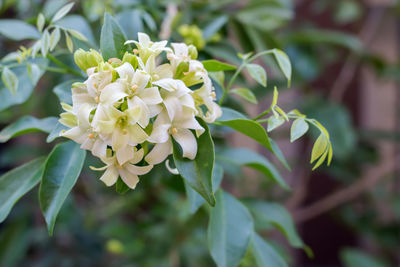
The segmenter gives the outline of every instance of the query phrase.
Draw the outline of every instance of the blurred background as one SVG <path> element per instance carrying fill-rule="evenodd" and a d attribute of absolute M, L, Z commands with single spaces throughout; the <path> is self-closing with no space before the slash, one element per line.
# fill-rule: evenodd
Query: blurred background
<path fill-rule="evenodd" d="M 258 105 L 246 103 L 240 99 L 230 98 L 229 104 L 254 116 L 270 105 L 273 86 L 278 86 L 280 93 L 279 105 L 288 111 L 296 107 L 309 117 L 318 119 L 330 132 L 335 156 L 330 167 L 321 167 L 313 172 L 309 163 L 312 145 L 317 133 L 311 132 L 307 137 L 293 143 L 289 142 L 289 126 L 282 126 L 270 134 L 278 143 L 292 168 L 289 173 L 266 151 L 245 137 L 234 134 L 225 139 L 221 134 L 217 144 L 227 142 L 234 146 L 254 148 L 275 162 L 293 190 L 289 194 L 273 187 L 257 173 L 247 169 L 240 170 L 234 166 L 228 166 L 222 187 L 236 196 L 279 201 L 289 209 L 301 237 L 314 253 L 314 258 L 309 258 L 302 250 L 291 248 L 281 233 L 260 225 L 292 266 L 399 266 L 400 262 L 400 142 L 399 40 L 400 4 L 394 0 L 312 0 L 184 1 L 87 0 L 76 1 L 72 13 L 58 22 L 86 35 L 90 45 L 73 38 L 74 47 L 97 47 L 104 11 L 110 12 L 120 23 L 128 39 L 136 39 L 137 32 L 146 32 L 154 39 L 189 42 L 198 48 L 200 59 L 214 58 L 234 64 L 240 63 L 235 51 L 246 52 L 277 48 L 284 50 L 290 57 L 294 70 L 290 89 L 271 57 L 262 58 L 257 63 L 265 65 L 268 75 L 268 88 L 260 87 L 243 74 L 238 83 L 249 85 L 260 101 Z M 150 175 L 143 176 L 136 190 L 120 195 L 97 180 L 97 174 L 87 167 L 100 164 L 89 157 L 81 177 L 61 210 L 53 237 L 49 238 L 37 199 L 37 188 L 18 202 L 5 222 L 0 224 L 0 266 L 215 266 L 207 250 L 206 227 L 208 219 L 206 207 L 192 216 L 189 211 L 182 180 L 156 168 Z M 10 107 L 0 104 L 0 127 L 4 128 L 9 123 L 26 114 L 33 114 L 38 117 L 58 116 L 60 109 L 54 89 L 60 88 L 73 77 L 66 74 L 47 73 L 40 80 L 27 102 Z M 36 156 L 48 153 L 52 146 L 46 143 L 44 134 L 36 133 L 16 138 L 0 146 L 0 172 L 4 172 Z M 0 19 L 18 18 L 34 25 L 39 11 L 48 18 L 69 1 L 3 0 L 0 4 Z M 13 40 L 0 34 L 0 58 L 22 46 L 30 47 L 31 41 Z M 64 48 L 55 54 L 74 69 L 72 58 Z M 245 259 L 241 266 L 253 266 L 251 259 Z"/>

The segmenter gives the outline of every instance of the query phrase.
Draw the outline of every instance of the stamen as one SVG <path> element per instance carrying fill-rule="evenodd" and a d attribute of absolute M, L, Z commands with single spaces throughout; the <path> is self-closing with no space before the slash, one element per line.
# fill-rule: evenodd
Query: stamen
<path fill-rule="evenodd" d="M 134 48 L 136 49 L 133 49 L 133 52 L 135 55 L 139 53 L 138 49 Z"/>
<path fill-rule="evenodd" d="M 98 97 L 97 95 L 95 99 L 96 103 L 99 103 L 100 101 L 99 95 Z"/>
<path fill-rule="evenodd" d="M 211 94 L 210 94 L 213 99 L 216 99 L 216 93 L 215 92 L 211 92 Z"/>
<path fill-rule="evenodd" d="M 177 134 L 178 132 L 179 131 L 175 128 L 172 128 L 171 131 L 172 134 Z"/>
<path fill-rule="evenodd" d="M 92 133 L 88 135 L 88 138 L 93 139 L 94 138 L 94 134 Z"/>

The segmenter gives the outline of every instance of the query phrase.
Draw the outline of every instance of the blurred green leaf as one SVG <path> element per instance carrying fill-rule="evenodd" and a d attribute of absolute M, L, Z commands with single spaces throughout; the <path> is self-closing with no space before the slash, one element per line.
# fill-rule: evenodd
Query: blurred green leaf
<path fill-rule="evenodd" d="M 58 120 L 56 117 L 49 117 L 41 119 L 36 118 L 31 116 L 24 116 L 19 119 L 13 123 L 1 130 L 0 135 L 0 143 L 3 143 L 14 137 L 27 133 L 39 131 L 44 132 L 50 133 L 52 131 Z"/>
<path fill-rule="evenodd" d="M 41 13 L 40 12 L 37 18 L 37 28 L 41 33 L 43 29 L 45 24 L 45 18 L 43 14 Z"/>
<path fill-rule="evenodd" d="M 39 199 L 41 208 L 47 224 L 49 235 L 52 235 L 57 216 L 64 202 L 77 180 L 82 169 L 86 155 L 86 151 L 80 148 L 79 144 L 70 141 L 65 143 L 57 144 L 49 155 L 46 161 L 42 180 L 39 191 Z"/>
<path fill-rule="evenodd" d="M 274 182 L 275 182 L 283 188 L 288 190 L 290 188 L 287 184 L 283 179 L 274 165 L 270 162 L 264 157 L 253 151 L 243 148 L 228 148 L 216 152 L 216 158 L 219 163 L 220 162 L 227 163 L 222 166 L 236 165 L 243 166 L 247 166 L 256 170 L 262 173 Z"/>
<path fill-rule="evenodd" d="M 60 101 L 61 102 L 72 105 L 72 93 L 71 88 L 73 83 L 79 81 L 77 80 L 69 80 L 64 82 L 63 82 L 54 87 L 53 92 L 56 94 Z"/>
<path fill-rule="evenodd" d="M 143 22 L 141 18 L 141 14 L 140 10 L 136 9 L 131 9 L 133 10 L 125 10 L 121 12 L 116 15 L 116 18 L 121 27 L 125 33 L 127 38 L 130 39 L 137 40 L 138 36 L 138 32 L 143 32 L 144 30 Z"/>
<path fill-rule="evenodd" d="M 100 42 L 100 48 L 104 59 L 107 60 L 111 58 L 118 58 L 122 59 L 125 52 L 123 48 L 124 48 L 124 43 L 126 38 L 121 28 L 117 22 L 109 13 L 104 13 L 104 23 L 101 31 Z"/>
<path fill-rule="evenodd" d="M 257 64 L 246 64 L 246 68 L 251 76 L 252 77 L 260 84 L 265 87 L 266 87 L 267 83 L 267 75 L 264 69 L 264 68 Z"/>
<path fill-rule="evenodd" d="M 49 143 L 53 141 L 57 138 L 60 137 L 60 133 L 63 129 L 64 130 L 70 129 L 59 122 L 57 121 L 56 125 L 54 127 L 47 137 L 46 142 Z"/>
<path fill-rule="evenodd" d="M 290 141 L 293 142 L 302 136 L 308 131 L 309 127 L 308 123 L 302 118 L 297 118 L 293 123 L 291 127 L 290 136 Z"/>
<path fill-rule="evenodd" d="M 369 254 L 358 249 L 348 248 L 344 248 L 340 253 L 340 257 L 342 262 L 345 267 L 357 267 L 361 266 L 366 267 L 387 267 L 390 265 L 380 259 L 376 258 L 375 258 Z"/>
<path fill-rule="evenodd" d="M 216 206 L 212 209 L 208 229 L 208 239 L 210 252 L 218 267 L 237 266 L 245 255 L 253 230 L 253 220 L 249 212 L 245 206 L 228 193 L 224 192 L 221 190 L 216 193 Z"/>
<path fill-rule="evenodd" d="M 44 157 L 41 157 L 14 169 L 4 174 L 0 178 L 0 223 L 4 221 L 8 215 L 12 208 L 19 199 L 33 188 L 37 184 L 38 184 L 42 176 L 45 159 Z"/>
<path fill-rule="evenodd" d="M 215 206 L 215 199 L 212 187 L 212 178 L 215 154 L 214 149 L 214 144 L 207 125 L 203 120 L 199 119 L 199 124 L 206 130 L 197 140 L 198 149 L 196 157 L 194 160 L 183 158 L 179 144 L 173 139 L 173 156 L 176 167 L 178 170 L 180 175 L 187 181 L 189 185 L 203 197 L 211 206 Z"/>
<path fill-rule="evenodd" d="M 119 177 L 116 183 L 116 192 L 121 195 L 122 195 L 129 191 L 130 189 L 120 177 Z"/>
<path fill-rule="evenodd" d="M 291 81 L 292 69 L 290 60 L 288 56 L 282 51 L 278 49 L 274 49 L 272 50 L 276 60 L 281 70 L 288 81 L 288 85 L 290 86 Z"/>
<path fill-rule="evenodd" d="M 253 139 L 271 151 L 272 150 L 268 135 L 263 127 L 257 122 L 246 118 L 245 116 L 238 112 L 227 108 L 222 108 L 223 115 L 213 123 L 219 125 L 227 126 Z"/>
<path fill-rule="evenodd" d="M 27 39 L 37 39 L 41 37 L 40 33 L 39 32 L 35 27 L 20 20 L 14 19 L 0 19 L 0 35 L 3 35 L 8 38 L 17 41 L 19 41 Z"/>
<path fill-rule="evenodd" d="M 186 193 L 190 204 L 190 210 L 193 215 L 199 208 L 201 206 L 205 203 L 205 199 L 198 193 L 190 187 L 186 181 L 185 182 L 184 180 Z M 223 168 L 220 166 L 215 164 L 213 169 L 212 180 L 212 184 L 213 192 L 215 193 L 218 189 L 223 178 Z"/>
<path fill-rule="evenodd" d="M 290 171 L 291 169 L 282 152 L 279 147 L 275 142 L 274 140 L 270 139 L 271 146 L 272 150 L 272 152 L 284 166 L 286 169 Z"/>
<path fill-rule="evenodd" d="M 74 4 L 74 2 L 72 2 L 64 6 L 59 10 L 56 13 L 53 17 L 52 20 L 53 23 L 59 20 L 67 15 L 68 13 L 72 8 Z"/>
<path fill-rule="evenodd" d="M 229 91 L 231 92 L 238 95 L 244 99 L 254 104 L 257 104 L 258 102 L 254 94 L 249 89 L 245 88 L 236 88 Z"/>
<path fill-rule="evenodd" d="M 1 78 L 6 88 L 9 89 L 12 95 L 15 95 L 18 87 L 18 79 L 14 72 L 9 69 L 8 67 L 4 67 L 2 73 Z"/>
<path fill-rule="evenodd" d="M 203 36 L 206 40 L 210 38 L 215 34 L 226 24 L 228 20 L 228 16 L 225 15 L 221 15 L 211 21 L 208 25 L 204 27 L 203 32 Z"/>
<path fill-rule="evenodd" d="M 278 252 L 266 241 L 256 233 L 254 232 L 251 239 L 250 246 L 251 251 L 255 259 L 258 266 L 261 267 L 269 267 L 267 266 L 276 267 L 283 267 L 288 266 L 288 265 Z"/>
<path fill-rule="evenodd" d="M 7 225 L 2 226 L 2 232 L 0 236 L 0 266 L 19 266 L 24 265 L 21 263 L 26 256 L 27 252 L 31 243 L 32 236 L 31 231 L 28 226 L 26 217 L 23 217 Z"/>
<path fill-rule="evenodd" d="M 233 65 L 231 65 L 227 63 L 221 62 L 217 60 L 213 59 L 209 60 L 201 61 L 205 69 L 210 72 L 224 71 L 231 70 L 235 70 L 237 67 Z"/>
<path fill-rule="evenodd" d="M 56 24 L 57 25 L 61 26 L 67 29 L 74 30 L 78 32 L 84 36 L 89 42 L 90 44 L 95 45 L 98 43 L 94 37 L 92 30 L 90 26 L 84 17 L 77 15 L 73 14 L 75 15 L 69 15 L 58 21 Z"/>

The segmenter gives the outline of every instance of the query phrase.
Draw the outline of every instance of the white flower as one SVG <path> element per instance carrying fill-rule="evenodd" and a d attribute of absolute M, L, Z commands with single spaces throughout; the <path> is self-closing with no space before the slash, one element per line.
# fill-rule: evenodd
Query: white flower
<path fill-rule="evenodd" d="M 91 168 L 94 170 L 106 170 L 101 177 L 100 180 L 104 182 L 107 186 L 111 186 L 115 184 L 120 176 L 124 183 L 132 189 L 134 189 L 139 181 L 138 175 L 143 175 L 149 172 L 153 167 L 153 165 L 141 166 L 133 165 L 140 162 L 143 158 L 144 153 L 142 148 L 138 152 L 136 149 L 132 148 L 133 153 L 131 158 L 123 164 L 119 164 L 115 156 L 104 158 L 101 159 L 107 165 L 102 168 Z"/>
<path fill-rule="evenodd" d="M 167 45 L 167 41 L 153 42 L 152 42 L 147 34 L 139 32 L 138 35 L 138 41 L 133 40 L 129 40 L 124 43 L 127 44 L 134 43 L 137 47 L 139 52 L 139 56 L 145 64 L 150 55 L 154 55 L 156 56 L 165 50 L 165 46 Z"/>

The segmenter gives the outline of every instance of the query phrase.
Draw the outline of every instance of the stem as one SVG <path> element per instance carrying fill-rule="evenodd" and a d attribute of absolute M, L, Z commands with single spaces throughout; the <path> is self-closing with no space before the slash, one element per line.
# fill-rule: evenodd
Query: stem
<path fill-rule="evenodd" d="M 253 120 L 257 120 L 263 117 L 269 113 L 271 111 L 272 107 L 269 107 L 269 108 L 257 116 L 253 118 Z"/>
<path fill-rule="evenodd" d="M 67 70 L 66 71 L 66 73 L 68 73 L 81 77 L 83 77 L 81 73 L 71 68 L 67 65 L 53 56 L 54 55 L 48 54 L 47 53 L 47 58 L 49 59 L 54 63 L 63 69 Z"/>

